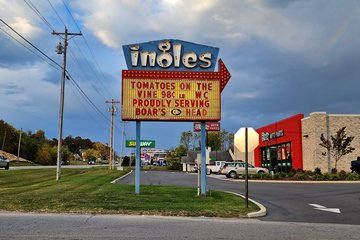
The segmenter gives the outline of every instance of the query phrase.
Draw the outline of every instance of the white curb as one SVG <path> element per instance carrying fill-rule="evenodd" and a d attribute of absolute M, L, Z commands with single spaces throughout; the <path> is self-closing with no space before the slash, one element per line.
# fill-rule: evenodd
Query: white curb
<path fill-rule="evenodd" d="M 255 204 L 260 208 L 260 210 L 256 212 L 252 212 L 247 214 L 247 217 L 250 218 L 262 217 L 267 215 L 267 211 L 265 207 L 261 204 L 252 199 L 249 198 L 249 202 L 250 201 Z M 245 196 L 242 195 L 237 193 L 231 192 L 227 192 L 238 196 L 239 196 L 245 199 Z"/>
<path fill-rule="evenodd" d="M 132 169 L 130 172 L 112 181 L 111 183 L 115 183 L 120 180 L 126 177 L 134 171 Z"/>

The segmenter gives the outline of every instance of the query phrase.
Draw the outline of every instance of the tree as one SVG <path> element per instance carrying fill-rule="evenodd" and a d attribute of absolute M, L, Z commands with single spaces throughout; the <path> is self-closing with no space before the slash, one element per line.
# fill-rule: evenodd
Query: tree
<path fill-rule="evenodd" d="M 126 166 L 130 165 L 130 157 L 128 156 L 124 156 L 122 164 L 122 166 Z"/>
<path fill-rule="evenodd" d="M 34 135 L 33 133 L 32 137 L 35 141 L 36 140 L 37 143 L 41 144 L 45 143 L 46 139 L 45 135 L 45 131 L 41 130 L 38 130 Z"/>
<path fill-rule="evenodd" d="M 190 145 L 192 137 L 193 137 L 193 133 L 190 131 L 186 131 L 188 132 L 182 132 L 180 140 L 180 144 L 184 145 L 187 150 L 191 149 L 190 148 Z"/>
<path fill-rule="evenodd" d="M 321 142 L 319 145 L 327 149 L 328 153 L 334 158 L 335 162 L 335 169 L 337 169 L 337 164 L 340 159 L 347 154 L 348 154 L 355 150 L 356 149 L 350 146 L 350 145 L 352 141 L 354 138 L 354 136 L 350 136 L 348 137 L 345 132 L 346 127 L 341 127 L 337 132 L 335 136 L 331 136 L 331 141 L 326 139 L 322 133 L 320 138 Z M 323 155 L 326 155 L 326 152 L 324 152 Z"/>
<path fill-rule="evenodd" d="M 176 149 L 169 154 L 166 159 L 169 164 L 169 169 L 174 170 L 181 170 L 182 166 L 181 161 L 181 157 L 187 155 L 187 150 L 184 145 L 179 145 Z"/>
<path fill-rule="evenodd" d="M 221 136 L 218 132 L 208 132 L 207 143 L 210 148 L 211 146 L 211 150 L 216 151 L 220 150 L 221 148 L 222 143 Z"/>
<path fill-rule="evenodd" d="M 48 144 L 42 144 L 38 149 L 35 160 L 36 163 L 44 165 L 55 165 L 57 162 L 57 147 L 55 146 L 51 146 Z"/>
<path fill-rule="evenodd" d="M 109 147 L 104 144 L 100 142 L 95 142 L 94 145 L 94 149 L 98 150 L 100 154 L 100 158 L 103 159 L 109 159 L 110 149 Z"/>
<path fill-rule="evenodd" d="M 101 155 L 99 151 L 95 149 L 90 148 L 86 150 L 83 154 L 84 159 L 88 160 L 90 159 L 94 159 L 94 158 L 96 159 L 100 157 Z"/>
<path fill-rule="evenodd" d="M 196 151 L 194 150 L 199 150 L 200 148 L 201 133 L 197 132 L 199 133 L 194 133 L 193 136 L 193 150 Z"/>

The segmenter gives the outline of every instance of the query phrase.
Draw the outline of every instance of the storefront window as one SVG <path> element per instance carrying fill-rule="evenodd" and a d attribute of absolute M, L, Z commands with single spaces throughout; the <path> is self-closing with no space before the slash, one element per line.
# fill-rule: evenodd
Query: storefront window
<path fill-rule="evenodd" d="M 261 148 L 261 154 L 262 154 L 261 158 L 262 162 L 261 161 L 261 166 L 269 169 L 272 171 L 279 172 L 289 172 L 292 168 L 292 153 L 291 142 L 287 143 L 269 146 Z"/>

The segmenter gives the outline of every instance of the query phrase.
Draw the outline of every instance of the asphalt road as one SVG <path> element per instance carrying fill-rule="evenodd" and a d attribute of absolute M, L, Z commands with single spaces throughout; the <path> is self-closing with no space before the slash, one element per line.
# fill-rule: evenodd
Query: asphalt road
<path fill-rule="evenodd" d="M 93 240 L 106 239 L 129 239 L 133 240 L 142 239 L 166 240 L 191 239 L 207 240 L 218 239 L 233 240 L 231 239 L 262 240 L 302 240 L 306 239 L 319 240 L 336 240 L 340 239 L 353 240 L 358 240 L 358 225 L 321 224 L 261 221 L 254 219 L 234 219 L 200 218 L 167 217 L 153 216 L 100 215 L 56 214 L 14 213 L 4 213 L 0 212 L 0 239 L 5 240 L 20 240 L 77 239 L 89 239 Z"/>
<path fill-rule="evenodd" d="M 360 225 L 360 183 L 280 183 L 258 182 L 249 182 L 249 197 L 263 204 L 267 209 L 268 213 L 266 217 L 262 217 L 260 221 L 304 222 L 309 223 L 324 223 L 353 224 Z M 178 172 L 169 172 L 141 171 L 140 184 L 155 185 L 186 186 L 197 187 L 197 175 Z M 207 185 L 210 191 L 215 190 L 229 191 L 244 194 L 245 185 L 243 180 L 227 180 L 223 175 L 212 176 L 207 178 Z M 120 183 L 125 184 L 134 184 L 134 172 L 127 177 L 121 180 Z M 316 204 L 315 207 L 309 204 Z"/>

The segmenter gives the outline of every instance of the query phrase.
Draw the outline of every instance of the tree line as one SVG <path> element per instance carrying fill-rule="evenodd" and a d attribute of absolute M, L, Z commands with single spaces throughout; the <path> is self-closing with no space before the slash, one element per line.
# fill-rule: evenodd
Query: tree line
<path fill-rule="evenodd" d="M 224 128 L 222 131 L 216 132 L 207 132 L 206 141 L 207 141 L 206 145 L 211 148 L 212 151 L 227 151 L 231 148 L 233 148 L 233 145 L 234 133 L 227 132 Z M 200 150 L 201 148 L 201 133 L 196 132 L 194 133 L 191 131 L 186 131 L 181 133 L 180 142 L 180 144 L 184 146 L 187 150 Z"/>
<path fill-rule="evenodd" d="M 34 133 L 31 131 L 24 132 L 15 128 L 3 120 L 0 120 L 0 136 L 1 150 L 16 155 L 18 154 L 20 136 L 21 134 L 20 151 L 19 156 L 38 164 L 45 165 L 54 165 L 57 161 L 57 150 L 58 140 L 55 138 L 51 139 L 47 139 L 43 130 L 38 130 Z M 83 157 L 86 159 L 92 157 L 103 159 L 108 159 L 109 155 L 109 146 L 99 142 L 93 142 L 87 138 L 84 139 L 78 136 L 76 138 L 69 135 L 63 140 L 62 153 L 62 159 L 65 165 L 72 161 L 77 160 Z"/>

